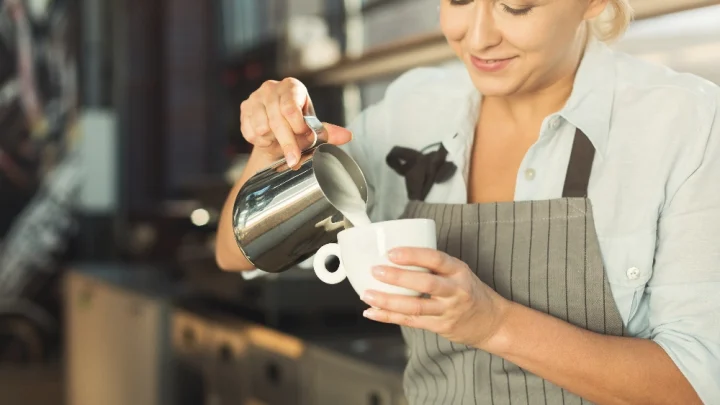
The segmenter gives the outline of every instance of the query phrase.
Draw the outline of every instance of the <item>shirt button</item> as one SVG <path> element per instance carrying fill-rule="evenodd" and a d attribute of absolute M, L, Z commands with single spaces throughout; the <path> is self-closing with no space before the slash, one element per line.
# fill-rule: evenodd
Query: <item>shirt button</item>
<path fill-rule="evenodd" d="M 628 279 L 633 280 L 634 280 L 638 279 L 640 275 L 640 271 L 639 269 L 635 267 L 632 267 L 628 269 L 626 274 L 627 274 Z"/>
<path fill-rule="evenodd" d="M 560 127 L 561 123 L 561 119 L 559 117 L 555 117 L 551 119 L 550 123 L 550 127 L 555 130 L 556 130 Z"/>
<path fill-rule="evenodd" d="M 535 177 L 536 173 L 534 169 L 530 168 L 525 170 L 525 178 L 528 180 L 533 180 Z"/>

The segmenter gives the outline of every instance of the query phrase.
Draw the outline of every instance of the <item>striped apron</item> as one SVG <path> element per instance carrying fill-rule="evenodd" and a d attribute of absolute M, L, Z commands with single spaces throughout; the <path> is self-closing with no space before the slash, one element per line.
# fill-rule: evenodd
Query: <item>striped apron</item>
<path fill-rule="evenodd" d="M 579 129 L 575 135 L 562 198 L 554 200 L 472 204 L 432 204 L 411 200 L 403 214 L 404 218 L 430 218 L 437 222 L 438 248 L 464 261 L 481 280 L 505 298 L 553 316 L 585 329 L 609 335 L 625 335 L 625 329 L 609 288 L 593 220 L 591 205 L 587 197 L 587 189 L 595 150 L 586 136 Z M 438 335 L 424 330 L 402 327 L 402 333 L 412 352 L 404 376 L 404 386 L 408 402 L 412 405 L 436 404 L 557 405 L 591 404 L 585 400 L 497 356 L 460 344 L 453 343 Z"/>

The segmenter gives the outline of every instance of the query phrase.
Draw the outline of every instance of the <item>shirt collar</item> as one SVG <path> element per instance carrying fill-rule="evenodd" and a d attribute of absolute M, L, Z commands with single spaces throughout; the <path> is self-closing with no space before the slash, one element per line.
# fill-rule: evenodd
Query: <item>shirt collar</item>
<path fill-rule="evenodd" d="M 604 156 L 606 151 L 615 89 L 615 72 L 612 60 L 612 50 L 605 44 L 592 38 L 588 43 L 584 55 L 577 72 L 572 92 L 565 106 L 559 114 L 574 126 L 584 132 L 600 155 Z M 478 118 L 481 98 L 468 78 L 468 91 L 466 101 L 463 107 L 457 109 L 454 115 L 446 123 L 447 132 L 442 143 L 451 154 L 456 154 L 462 149 L 468 149 L 473 142 L 475 125 Z"/>
<path fill-rule="evenodd" d="M 576 74 L 573 90 L 564 108 L 560 111 L 560 115 L 577 128 L 584 132 L 600 155 L 605 155 L 607 146 L 615 89 L 615 70 L 612 61 L 612 51 L 606 44 L 591 38 L 586 48 L 585 53 Z"/>
<path fill-rule="evenodd" d="M 468 90 L 466 94 L 462 95 L 464 102 L 455 104 L 460 108 L 456 108 L 454 113 L 447 123 L 445 136 L 442 143 L 445 148 L 451 155 L 460 156 L 464 155 L 464 151 L 469 150 L 474 140 L 475 129 L 477 121 L 479 117 L 481 96 L 476 90 L 468 75 Z"/>

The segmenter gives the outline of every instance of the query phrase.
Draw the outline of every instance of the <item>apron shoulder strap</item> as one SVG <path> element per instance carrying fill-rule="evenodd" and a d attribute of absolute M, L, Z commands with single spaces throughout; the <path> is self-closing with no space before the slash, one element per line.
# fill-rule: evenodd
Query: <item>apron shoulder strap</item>
<path fill-rule="evenodd" d="M 588 193 L 588 187 L 593 163 L 595 154 L 595 148 L 583 131 L 577 128 L 574 138 L 573 144 L 566 175 L 563 192 L 563 197 L 567 198 L 578 197 L 587 197 Z"/>

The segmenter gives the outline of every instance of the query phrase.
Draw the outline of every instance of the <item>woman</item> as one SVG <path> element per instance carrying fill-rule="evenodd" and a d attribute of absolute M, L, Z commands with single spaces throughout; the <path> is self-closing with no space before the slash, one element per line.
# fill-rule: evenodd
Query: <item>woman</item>
<path fill-rule="evenodd" d="M 364 314 L 371 319 L 400 325 L 413 352 L 405 373 L 406 395 L 411 404 L 673 404 L 720 403 L 720 191 L 720 90 L 699 78 L 647 64 L 609 49 L 603 42 L 619 38 L 631 17 L 627 0 L 443 0 L 440 9 L 442 31 L 466 68 L 415 69 L 393 82 L 382 102 L 366 110 L 348 131 L 328 124 L 331 142 L 344 145 L 363 168 L 373 193 L 371 216 L 374 221 L 408 217 L 428 217 L 437 221 L 440 250 L 398 249 L 389 254 L 393 263 L 430 268 L 433 274 L 423 275 L 389 267 L 373 269 L 379 280 L 430 294 L 429 300 L 371 292 L 362 298 L 373 307 Z M 265 84 L 240 106 L 243 136 L 256 146 L 247 169 L 230 197 L 251 174 L 283 153 L 295 164 L 306 129 L 300 111 L 309 101 L 305 87 L 293 78 Z M 224 270 L 250 269 L 232 239 L 229 201 L 220 224 L 217 261 Z"/>

